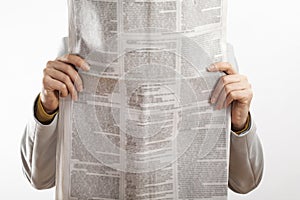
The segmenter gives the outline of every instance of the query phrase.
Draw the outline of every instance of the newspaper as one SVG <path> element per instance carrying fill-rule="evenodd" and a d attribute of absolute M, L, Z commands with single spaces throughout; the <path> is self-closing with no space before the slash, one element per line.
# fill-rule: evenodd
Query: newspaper
<path fill-rule="evenodd" d="M 56 181 L 56 198 L 65 200 L 110 199 L 138 200 L 147 199 L 192 199 L 223 200 L 227 199 L 229 150 L 228 145 L 230 109 L 216 110 L 209 102 L 209 97 L 221 73 L 208 73 L 206 69 L 211 63 L 226 60 L 226 0 L 69 0 L 69 53 L 80 55 L 88 62 L 91 68 L 89 72 L 78 71 L 84 85 L 84 91 L 80 93 L 78 101 L 71 101 L 69 97 L 60 101 L 59 127 L 61 132 L 58 145 L 58 165 Z"/>

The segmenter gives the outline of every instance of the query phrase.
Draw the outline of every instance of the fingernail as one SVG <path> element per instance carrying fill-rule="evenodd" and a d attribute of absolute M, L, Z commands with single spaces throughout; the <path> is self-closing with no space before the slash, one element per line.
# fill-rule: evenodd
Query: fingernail
<path fill-rule="evenodd" d="M 87 63 L 83 63 L 83 68 L 87 69 L 85 70 L 90 70 L 90 67 Z"/>
<path fill-rule="evenodd" d="M 79 85 L 78 87 L 78 91 L 81 92 L 83 91 L 83 89 L 82 85 Z"/>
<path fill-rule="evenodd" d="M 207 70 L 211 72 L 214 71 L 216 71 L 217 68 L 216 68 L 215 64 L 211 64 L 208 68 L 207 66 Z"/>
<path fill-rule="evenodd" d="M 75 101 L 77 101 L 77 95 L 76 95 L 71 98 Z"/>
<path fill-rule="evenodd" d="M 211 100 L 212 105 L 214 102 L 215 104 L 216 99 L 212 97 Z"/>

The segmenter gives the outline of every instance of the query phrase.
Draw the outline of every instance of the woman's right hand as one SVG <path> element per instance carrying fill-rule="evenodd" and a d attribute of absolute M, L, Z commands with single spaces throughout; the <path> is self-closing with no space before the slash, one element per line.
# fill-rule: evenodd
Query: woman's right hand
<path fill-rule="evenodd" d="M 59 103 L 59 95 L 62 97 L 66 97 L 69 93 L 73 100 L 77 100 L 79 91 L 80 93 L 83 89 L 83 85 L 82 81 L 75 68 L 75 66 L 80 68 L 83 70 L 87 71 L 90 69 L 88 64 L 80 57 L 76 55 L 71 54 L 67 54 L 52 61 L 48 61 L 46 67 L 44 68 L 43 85 L 40 95 L 41 102 L 45 111 L 49 114 L 53 113 L 58 107 Z"/>

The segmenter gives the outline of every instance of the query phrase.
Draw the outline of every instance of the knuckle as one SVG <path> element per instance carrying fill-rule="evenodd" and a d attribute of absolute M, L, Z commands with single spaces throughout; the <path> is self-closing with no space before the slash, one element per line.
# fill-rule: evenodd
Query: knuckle
<path fill-rule="evenodd" d="M 48 61 L 47 60 L 46 67 L 51 67 L 52 66 L 54 61 L 50 61 L 52 60 Z"/>
<path fill-rule="evenodd" d="M 64 75 L 62 79 L 64 80 L 62 81 L 66 84 L 69 84 L 71 81 L 69 76 L 65 75 Z"/>
<path fill-rule="evenodd" d="M 68 91 L 66 87 L 67 86 L 63 86 L 61 90 L 60 90 L 62 94 L 64 94 L 66 97 L 68 95 Z"/>
<path fill-rule="evenodd" d="M 48 75 L 48 68 L 44 68 L 43 71 L 44 77 L 47 73 Z"/>
<path fill-rule="evenodd" d="M 66 73 L 70 76 L 72 77 L 70 78 L 75 78 L 76 74 L 76 72 L 74 68 L 72 66 L 68 65 L 67 65 L 66 69 Z"/>
<path fill-rule="evenodd" d="M 42 83 L 45 87 L 48 83 L 48 79 L 47 76 L 44 76 L 42 80 Z"/>
<path fill-rule="evenodd" d="M 77 73 L 75 69 L 70 65 L 68 65 L 66 69 L 66 72 L 71 80 L 75 81 L 77 77 L 78 74 Z"/>
<path fill-rule="evenodd" d="M 82 66 L 83 62 L 83 60 L 79 57 L 75 55 L 74 57 L 73 55 L 73 61 L 75 65 L 79 67 Z"/>
<path fill-rule="evenodd" d="M 227 75 L 225 75 L 221 77 L 221 80 L 223 84 L 226 84 L 227 82 Z"/>
<path fill-rule="evenodd" d="M 230 93 L 231 89 L 232 88 L 228 85 L 227 84 L 224 88 L 224 89 L 226 93 L 226 94 Z"/>
<path fill-rule="evenodd" d="M 78 63 L 81 65 L 85 64 L 85 60 L 81 57 L 77 55 L 75 57 Z"/>
<path fill-rule="evenodd" d="M 243 79 L 242 75 L 238 74 L 237 73 L 237 77 L 236 75 L 235 81 L 240 83 L 244 80 Z"/>
<path fill-rule="evenodd" d="M 232 92 L 228 94 L 230 95 L 229 96 L 233 99 L 235 99 L 236 95 L 234 92 Z"/>
<path fill-rule="evenodd" d="M 243 75 L 241 75 L 241 79 L 247 82 L 248 82 L 248 80 L 247 76 Z"/>
<path fill-rule="evenodd" d="M 59 87 L 61 91 L 65 91 L 67 88 L 65 84 L 61 84 L 60 87 Z"/>
<path fill-rule="evenodd" d="M 227 69 L 231 69 L 232 67 L 231 63 L 227 62 L 225 62 L 225 65 Z"/>
<path fill-rule="evenodd" d="M 72 67 L 68 64 L 65 66 L 65 72 L 69 74 L 70 74 L 71 70 Z"/>
<path fill-rule="evenodd" d="M 78 64 L 79 66 L 83 66 L 84 65 L 84 61 L 80 58 L 78 58 Z"/>
<path fill-rule="evenodd" d="M 63 91 L 61 91 L 61 97 L 66 97 L 67 95 L 68 94 Z"/>

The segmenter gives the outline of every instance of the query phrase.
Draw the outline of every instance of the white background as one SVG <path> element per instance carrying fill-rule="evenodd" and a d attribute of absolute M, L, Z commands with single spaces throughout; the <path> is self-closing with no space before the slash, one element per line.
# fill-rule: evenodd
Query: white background
<path fill-rule="evenodd" d="M 300 193 L 300 138 L 299 134 L 300 112 L 300 86 L 299 82 L 300 76 L 300 0 L 253 0 L 249 1 L 229 0 L 228 17 L 228 41 L 234 45 L 241 73 L 246 74 L 253 86 L 254 94 L 251 111 L 258 126 L 258 132 L 263 143 L 265 156 L 265 173 L 261 184 L 258 189 L 246 195 L 240 195 L 230 192 L 230 200 L 300 200 Z M 1 95 L 0 102 L 1 110 L 0 171 L 0 199 L 9 199 L 54 200 L 54 189 L 39 191 L 32 188 L 22 174 L 19 149 L 21 137 L 32 108 L 33 100 L 41 88 L 42 70 L 48 60 L 55 58 L 60 38 L 67 35 L 67 5 L 66 0 L 51 0 L 46 1 L 36 0 L 16 0 L 12 1 L 1 1 L 0 6 L 0 56 L 1 72 L 0 83 Z"/>

